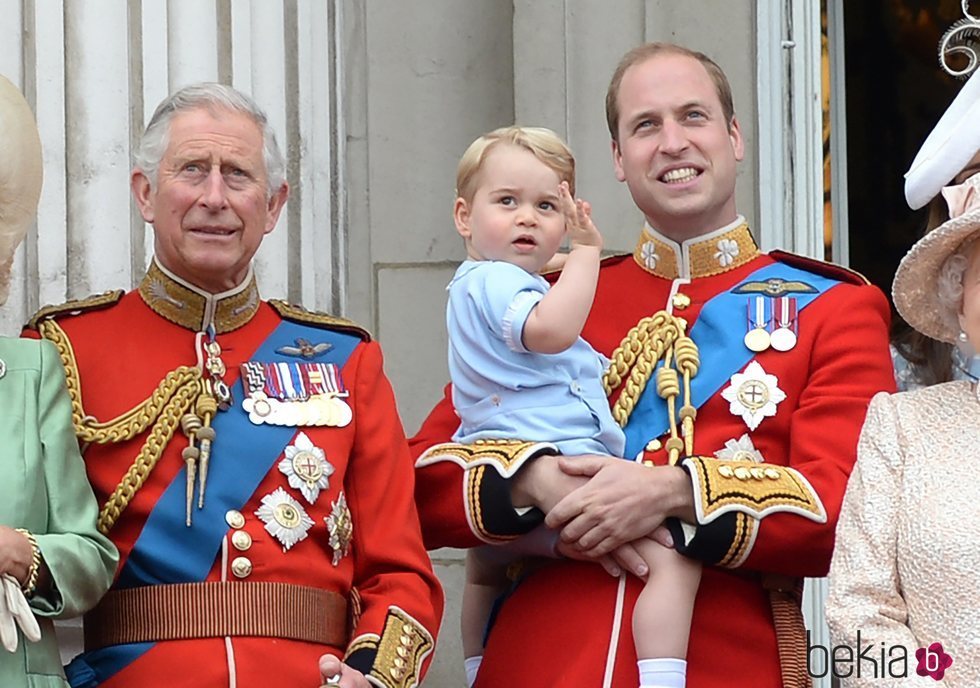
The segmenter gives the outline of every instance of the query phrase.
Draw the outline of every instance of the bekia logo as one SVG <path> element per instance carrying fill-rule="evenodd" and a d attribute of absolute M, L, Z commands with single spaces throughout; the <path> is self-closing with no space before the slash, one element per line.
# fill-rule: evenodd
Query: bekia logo
<path fill-rule="evenodd" d="M 877 643 L 864 641 L 860 629 L 856 633 L 854 646 L 841 644 L 830 647 L 811 644 L 811 633 L 807 630 L 807 671 L 810 677 L 817 678 L 832 676 L 838 678 L 907 678 L 910 670 L 908 652 L 904 645 L 887 645 L 883 642 Z M 953 659 L 944 649 L 941 643 L 935 642 L 915 651 L 916 666 L 915 674 L 939 681 L 943 679 L 945 672 L 953 663 Z"/>
<path fill-rule="evenodd" d="M 915 653 L 918 664 L 916 668 L 916 673 L 920 676 L 928 676 L 937 681 L 942 679 L 947 668 L 952 665 L 953 661 L 951 656 L 945 652 L 942 644 L 938 642 L 934 642 L 926 648 L 918 648 Z"/>

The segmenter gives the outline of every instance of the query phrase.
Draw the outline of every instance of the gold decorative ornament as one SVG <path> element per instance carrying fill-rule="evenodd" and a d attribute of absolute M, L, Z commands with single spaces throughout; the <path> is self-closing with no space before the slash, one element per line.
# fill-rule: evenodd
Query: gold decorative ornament
<path fill-rule="evenodd" d="M 126 293 L 122 290 L 114 290 L 76 300 L 71 300 L 55 305 L 47 305 L 39 309 L 28 322 L 27 328 L 39 331 L 41 322 L 61 317 L 72 316 L 85 312 L 106 308 L 117 303 Z"/>
<path fill-rule="evenodd" d="M 232 529 L 239 529 L 243 528 L 245 524 L 245 520 L 244 516 L 240 511 L 232 509 L 227 511 L 225 515 L 225 521 Z"/>
<path fill-rule="evenodd" d="M 425 628 L 400 608 L 390 606 L 381 636 L 377 641 L 375 663 L 369 675 L 388 688 L 407 688 L 418 684 L 422 660 L 433 650 L 433 642 L 431 636 Z"/>
<path fill-rule="evenodd" d="M 685 309 L 691 305 L 691 298 L 685 294 L 679 292 L 672 295 L 671 302 L 674 309 L 681 310 Z"/>
<path fill-rule="evenodd" d="M 760 254 L 747 224 L 743 223 L 722 234 L 687 242 L 683 247 L 673 242 L 669 243 L 644 227 L 633 253 L 634 260 L 645 271 L 668 280 L 704 277 L 720 274 L 734 269 L 751 261 Z"/>
<path fill-rule="evenodd" d="M 758 520 L 773 512 L 787 512 L 794 513 L 817 523 L 826 523 L 827 515 L 821 500 L 807 479 L 795 469 L 785 466 L 716 459 L 712 457 L 694 456 L 686 458 L 684 463 L 692 477 L 695 493 L 695 503 L 698 523 L 703 524 L 709 523 L 725 513 L 741 513 Z"/>
<path fill-rule="evenodd" d="M 287 320 L 345 332 L 359 337 L 365 341 L 371 341 L 371 336 L 369 332 L 355 322 L 342 318 L 326 314 L 310 311 L 300 306 L 292 304 L 282 300 L 272 299 L 268 303 L 281 317 Z"/>
<path fill-rule="evenodd" d="M 252 539 L 249 533 L 243 530 L 236 530 L 232 533 L 231 540 L 232 544 L 238 551 L 247 551 L 252 546 Z"/>
<path fill-rule="evenodd" d="M 492 466 L 503 478 L 511 477 L 528 459 L 545 454 L 557 454 L 557 448 L 552 443 L 502 439 L 481 439 L 471 444 L 443 443 L 431 447 L 417 459 L 415 466 L 419 467 L 445 461 L 452 461 L 466 470 L 481 465 Z"/>
<path fill-rule="evenodd" d="M 235 558 L 231 563 L 232 574 L 238 578 L 246 578 L 251 574 L 253 567 L 252 562 L 247 557 L 241 556 Z"/>
<path fill-rule="evenodd" d="M 660 311 L 653 315 L 643 319 L 629 331 L 612 355 L 610 365 L 602 379 L 606 394 L 611 395 L 619 386 L 623 388 L 612 409 L 613 418 L 623 428 L 661 359 L 664 365 L 657 371 L 657 394 L 666 401 L 670 432 L 670 437 L 665 443 L 668 453 L 668 462 L 672 465 L 676 464 L 683 450 L 685 455 L 693 454 L 694 424 L 697 409 L 691 404 L 690 378 L 696 375 L 700 364 L 697 346 L 685 333 L 687 322 L 665 311 Z M 678 396 L 684 400 L 680 409 L 675 409 Z"/>

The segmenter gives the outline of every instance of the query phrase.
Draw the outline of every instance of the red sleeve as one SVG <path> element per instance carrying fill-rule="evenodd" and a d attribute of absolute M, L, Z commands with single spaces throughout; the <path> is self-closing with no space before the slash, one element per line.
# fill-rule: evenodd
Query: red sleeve
<path fill-rule="evenodd" d="M 503 443 L 483 451 L 478 447 L 452 446 L 466 452 L 468 458 L 461 460 L 457 451 L 452 459 L 420 460 L 425 454 L 450 441 L 459 424 L 451 400 L 451 386 L 447 384 L 443 398 L 430 413 L 415 436 L 409 442 L 412 454 L 416 461 L 416 501 L 421 520 L 425 543 L 427 548 L 450 547 L 464 548 L 491 542 L 506 541 L 531 530 L 543 520 L 543 514 L 536 509 L 518 512 L 511 503 L 509 479 L 522 463 L 542 452 L 553 452 L 553 447 L 527 442 Z"/>
<path fill-rule="evenodd" d="M 390 384 L 383 372 L 381 350 L 375 342 L 362 345 L 356 372 L 356 406 L 353 411 L 357 426 L 350 465 L 345 483 L 353 527 L 352 548 L 355 565 L 354 581 L 355 619 L 347 661 L 367 674 L 376 657 L 383 658 L 387 642 L 393 642 L 396 650 L 403 632 L 411 636 L 409 644 L 403 643 L 423 667 L 429 660 L 443 612 L 443 594 L 423 545 L 413 497 L 414 479 L 412 463 Z"/>

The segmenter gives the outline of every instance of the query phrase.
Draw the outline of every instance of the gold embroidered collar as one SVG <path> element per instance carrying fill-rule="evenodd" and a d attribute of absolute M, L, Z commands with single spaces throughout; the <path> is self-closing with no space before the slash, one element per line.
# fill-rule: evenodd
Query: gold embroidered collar
<path fill-rule="evenodd" d="M 250 321 L 259 308 L 260 300 L 256 283 L 251 266 L 244 280 L 239 286 L 219 294 L 211 294 L 196 287 L 178 277 L 159 264 L 154 257 L 138 289 L 145 303 L 155 312 L 169 321 L 196 332 L 206 331 L 212 323 L 217 334 L 233 331 Z"/>
<path fill-rule="evenodd" d="M 640 267 L 653 274 L 671 280 L 679 278 L 689 279 L 720 274 L 741 266 L 758 256 L 760 252 L 744 219 L 740 215 L 735 222 L 710 233 L 679 243 L 669 239 L 646 224 L 632 256 Z"/>

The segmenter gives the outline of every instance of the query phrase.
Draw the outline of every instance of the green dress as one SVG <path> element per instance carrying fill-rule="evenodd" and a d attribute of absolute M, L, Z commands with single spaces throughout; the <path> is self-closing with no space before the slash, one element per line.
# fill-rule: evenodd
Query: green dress
<path fill-rule="evenodd" d="M 52 579 L 51 589 L 28 600 L 41 628 L 42 638 L 38 643 L 29 643 L 20 635 L 17 649 L 13 654 L 0 647 L 0 687 L 66 687 L 52 620 L 80 615 L 92 608 L 107 590 L 115 572 L 118 555 L 113 545 L 95 529 L 98 507 L 86 475 L 72 424 L 71 406 L 66 388 L 64 371 L 54 346 L 46 341 L 0 338 L 0 524 L 33 532 Z"/>

